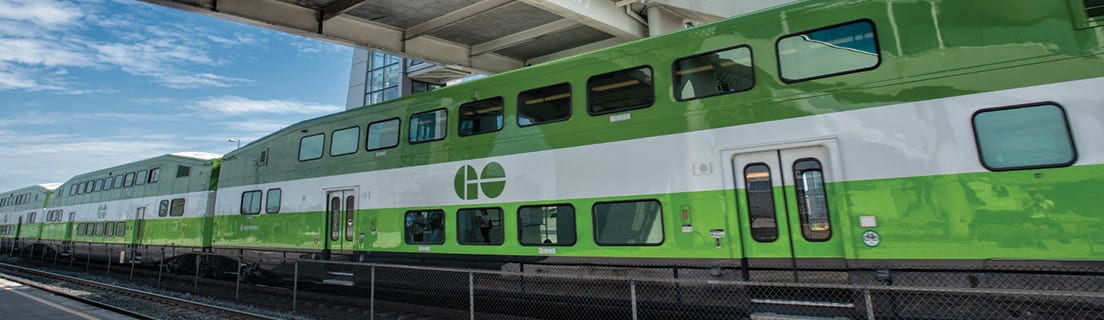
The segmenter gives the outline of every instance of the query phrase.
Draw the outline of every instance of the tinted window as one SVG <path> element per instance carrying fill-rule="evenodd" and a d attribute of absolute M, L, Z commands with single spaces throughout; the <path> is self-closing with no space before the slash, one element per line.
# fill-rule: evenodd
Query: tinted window
<path fill-rule="evenodd" d="M 192 169 L 188 166 L 184 166 L 180 165 L 182 166 L 178 166 L 178 169 L 176 177 L 186 177 L 190 175 L 190 169 Z"/>
<path fill-rule="evenodd" d="M 240 213 L 248 215 L 253 214 L 259 214 L 261 209 L 261 190 L 245 192 L 242 195 Z"/>
<path fill-rule="evenodd" d="M 137 176 L 135 181 L 135 185 L 142 185 L 148 182 L 148 170 L 141 170 L 137 172 Z"/>
<path fill-rule="evenodd" d="M 161 200 L 159 204 L 158 216 L 161 217 L 165 217 L 168 215 L 169 209 L 169 201 L 167 200 Z"/>
<path fill-rule="evenodd" d="M 465 136 L 502 130 L 503 124 L 504 102 L 502 97 L 498 97 L 464 104 L 460 105 L 459 116 L 459 135 Z"/>
<path fill-rule="evenodd" d="M 124 183 L 124 187 L 130 187 L 134 185 L 134 181 L 136 176 L 136 173 L 132 172 L 125 174 Z"/>
<path fill-rule="evenodd" d="M 104 235 L 108 237 L 111 237 L 115 235 L 115 230 L 114 223 L 112 222 L 106 222 L 105 224 L 104 231 Z"/>
<path fill-rule="evenodd" d="M 324 144 L 324 135 L 322 133 L 304 137 L 300 141 L 299 153 L 298 160 L 303 161 L 318 159 L 322 157 Z"/>
<path fill-rule="evenodd" d="M 991 170 L 1006 170 L 1026 168 L 1056 167 L 1071 165 L 1076 160 L 1076 152 L 1064 111 L 1057 105 L 1045 104 L 1040 105 L 984 110 L 974 115 L 973 121 L 980 157 L 984 166 Z"/>
<path fill-rule="evenodd" d="M 654 200 L 647 201 L 599 203 L 594 205 L 593 212 L 595 242 L 601 245 L 656 245 L 662 243 L 664 239 L 662 221 L 662 211 L 660 203 Z"/>
<path fill-rule="evenodd" d="M 94 192 L 102 191 L 103 189 L 104 183 L 104 179 L 97 179 L 94 186 L 93 191 Z"/>
<path fill-rule="evenodd" d="M 500 208 L 481 208 L 477 209 L 462 209 L 457 212 L 457 239 L 460 244 L 474 244 L 497 245 L 502 244 L 504 239 L 503 212 Z"/>
<path fill-rule="evenodd" d="M 125 236 L 126 230 L 126 222 L 117 222 L 115 225 L 116 228 L 115 235 L 121 237 Z"/>
<path fill-rule="evenodd" d="M 370 151 L 375 150 L 389 148 L 397 146 L 399 141 L 400 123 L 400 119 L 392 119 L 372 123 L 368 127 L 366 149 Z"/>
<path fill-rule="evenodd" d="M 751 235 L 754 240 L 761 242 L 772 242 L 778 238 L 778 232 L 773 193 L 773 184 L 770 169 L 766 164 L 756 163 L 747 166 L 744 171 L 745 189 Z"/>
<path fill-rule="evenodd" d="M 115 176 L 113 180 L 112 189 L 118 189 L 123 187 L 124 181 L 124 176 L 122 175 L 117 175 L 119 176 Z"/>
<path fill-rule="evenodd" d="M 405 242 L 409 244 L 440 244 L 444 242 L 444 211 L 438 210 L 423 210 L 421 211 L 407 211 L 405 217 Z"/>
<path fill-rule="evenodd" d="M 881 62 L 873 24 L 868 21 L 858 21 L 846 24 L 814 30 L 785 37 L 776 42 L 781 76 L 784 81 L 791 82 L 872 69 Z"/>
<path fill-rule="evenodd" d="M 519 208 L 518 214 L 519 234 L 519 242 L 524 245 L 571 245 L 575 243 L 576 236 L 575 225 L 575 215 L 574 208 L 569 205 L 549 205 L 545 206 L 528 206 Z"/>
<path fill-rule="evenodd" d="M 636 68 L 617 71 L 591 77 L 587 80 L 588 95 L 588 109 L 591 114 L 601 114 L 647 107 L 654 103 L 653 73 L 650 67 L 644 66 Z"/>
<path fill-rule="evenodd" d="M 356 152 L 358 148 L 359 134 L 359 127 L 353 127 L 339 130 L 333 132 L 331 138 L 331 146 L 330 155 L 335 156 L 351 154 Z"/>
<path fill-rule="evenodd" d="M 105 223 L 103 222 L 97 222 L 95 228 L 95 236 L 103 236 L 105 231 Z"/>
<path fill-rule="evenodd" d="M 443 139 L 445 137 L 447 125 L 447 111 L 444 109 L 437 110 L 411 115 L 409 138 L 409 143 L 418 143 Z"/>
<path fill-rule="evenodd" d="M 518 97 L 518 116 L 517 120 L 519 126 L 528 126 L 565 120 L 571 117 L 571 89 L 570 84 L 564 84 L 556 85 L 527 91 L 520 93 Z"/>
<path fill-rule="evenodd" d="M 178 216 L 182 216 L 184 213 L 185 203 L 185 199 L 181 198 L 173 199 L 171 204 L 170 215 L 175 217 Z"/>
<path fill-rule="evenodd" d="M 267 194 L 266 213 L 278 213 L 280 210 L 282 193 L 281 189 L 268 189 Z"/>
<path fill-rule="evenodd" d="M 725 50 L 716 51 L 676 60 L 674 68 L 675 87 L 674 92 L 676 99 L 681 101 L 744 91 L 749 90 L 755 85 L 750 47 L 739 47 Z"/>
<path fill-rule="evenodd" d="M 149 181 L 147 182 L 151 183 L 155 183 L 159 181 L 159 178 L 160 168 L 154 168 L 150 170 Z"/>
<path fill-rule="evenodd" d="M 831 227 L 825 187 L 824 175 L 819 162 L 814 159 L 802 159 L 794 162 L 794 184 L 798 210 L 804 238 L 811 241 L 824 241 L 829 239 L 831 235 Z"/>

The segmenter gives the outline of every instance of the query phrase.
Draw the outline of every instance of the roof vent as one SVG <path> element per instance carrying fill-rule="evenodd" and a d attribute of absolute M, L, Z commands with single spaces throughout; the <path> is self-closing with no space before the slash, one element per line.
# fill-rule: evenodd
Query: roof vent
<path fill-rule="evenodd" d="M 1084 0 L 1084 6 L 1086 10 L 1086 14 L 1089 19 L 1104 17 L 1104 0 Z"/>

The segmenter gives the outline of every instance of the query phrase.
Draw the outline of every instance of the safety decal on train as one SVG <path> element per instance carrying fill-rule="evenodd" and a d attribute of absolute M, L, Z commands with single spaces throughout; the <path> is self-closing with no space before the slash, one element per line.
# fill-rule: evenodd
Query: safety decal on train
<path fill-rule="evenodd" d="M 480 190 L 482 190 L 482 194 L 488 198 L 495 198 L 502 194 L 504 190 L 506 182 L 506 176 L 503 168 L 498 162 L 490 162 L 484 166 L 482 170 L 478 173 L 474 167 L 470 165 L 466 165 L 458 169 L 455 177 L 454 184 L 456 193 L 459 198 L 465 200 L 475 200 L 479 199 Z"/>

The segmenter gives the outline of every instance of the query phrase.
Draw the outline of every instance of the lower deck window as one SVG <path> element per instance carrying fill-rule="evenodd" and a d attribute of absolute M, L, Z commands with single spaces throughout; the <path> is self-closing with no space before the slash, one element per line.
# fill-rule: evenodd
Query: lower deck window
<path fill-rule="evenodd" d="M 462 209 L 457 212 L 457 239 L 460 244 L 477 245 L 481 244 L 486 245 L 501 245 L 504 239 L 503 216 L 503 211 L 499 208 L 480 208 L 478 209 Z"/>
<path fill-rule="evenodd" d="M 529 206 L 519 208 L 518 214 L 519 234 L 519 242 L 523 245 L 573 245 L 576 239 L 575 222 L 575 210 L 570 204 L 555 205 Z"/>
<path fill-rule="evenodd" d="M 176 217 L 183 216 L 185 207 L 185 199 L 181 198 L 172 200 L 170 212 L 170 216 Z"/>
<path fill-rule="evenodd" d="M 408 244 L 440 244 L 444 243 L 444 211 L 440 210 L 420 210 L 418 211 L 407 211 L 405 217 L 405 242 Z"/>
<path fill-rule="evenodd" d="M 642 201 L 599 203 L 593 206 L 594 232 L 596 243 L 600 245 L 658 245 L 664 241 L 662 222 L 662 211 L 660 203 L 654 200 Z"/>

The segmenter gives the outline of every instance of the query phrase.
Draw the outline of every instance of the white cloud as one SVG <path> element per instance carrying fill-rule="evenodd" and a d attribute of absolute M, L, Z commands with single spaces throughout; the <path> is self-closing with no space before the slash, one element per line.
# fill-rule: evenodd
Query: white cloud
<path fill-rule="evenodd" d="M 44 0 L 30 0 L 24 1 L 0 0 L 0 19 L 14 20 L 24 22 L 29 22 L 44 27 L 56 27 L 69 24 L 74 23 L 81 17 L 82 11 L 77 7 L 67 2 Z"/>
<path fill-rule="evenodd" d="M 249 120 L 242 121 L 238 121 L 221 123 L 224 127 L 232 130 L 241 132 L 267 134 L 278 131 L 292 124 L 291 122 L 281 121 Z"/>
<path fill-rule="evenodd" d="M 256 100 L 235 96 L 224 96 L 222 97 L 209 97 L 195 103 L 192 107 L 194 110 L 231 114 L 271 113 L 284 114 L 292 113 L 301 114 L 320 114 L 331 113 L 343 110 L 341 106 L 299 102 L 291 100 Z"/>

